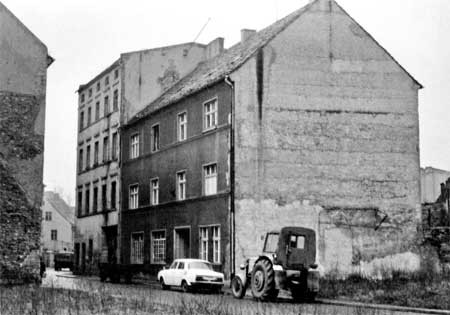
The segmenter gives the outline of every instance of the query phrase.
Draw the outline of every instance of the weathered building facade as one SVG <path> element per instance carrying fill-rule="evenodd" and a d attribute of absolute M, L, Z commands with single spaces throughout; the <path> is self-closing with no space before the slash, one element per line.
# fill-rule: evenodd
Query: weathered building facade
<path fill-rule="evenodd" d="M 43 191 L 43 166 L 45 115 L 46 80 L 47 68 L 54 61 L 48 54 L 47 47 L 0 2 L 0 190 L 0 282 L 7 281 L 11 278 L 29 279 L 39 279 L 39 255 L 41 220 L 41 207 Z"/>
<path fill-rule="evenodd" d="M 179 79 L 191 71 L 199 62 L 205 58 L 206 46 L 195 43 L 177 45 L 122 54 L 118 60 L 87 83 L 79 86 L 78 118 L 79 129 L 78 133 L 76 195 L 76 209 L 77 213 L 74 244 L 75 260 L 75 271 L 81 273 L 96 273 L 102 249 L 107 252 L 109 257 L 119 256 L 117 236 L 120 232 L 118 228 L 121 184 L 120 179 L 120 127 L 132 115 L 143 107 L 142 102 L 153 99 Z"/>
<path fill-rule="evenodd" d="M 67 204 L 60 196 L 58 193 L 50 191 L 45 191 L 43 200 L 42 209 L 41 247 L 45 265 L 49 267 L 54 267 L 54 254 L 61 252 L 73 252 L 73 240 L 74 214 L 74 209 Z"/>
<path fill-rule="evenodd" d="M 416 230 L 420 223 L 420 196 L 418 94 L 421 85 L 385 50 L 333 0 L 317 0 L 259 32 L 243 30 L 241 42 L 214 58 L 203 63 L 135 116 L 124 130 L 123 153 L 133 152 L 133 143 L 144 136 L 142 156 L 126 162 L 121 178 L 127 183 L 122 191 L 123 201 L 133 205 L 122 212 L 123 259 L 150 265 L 155 254 L 164 246 L 166 261 L 178 256 L 177 227 L 191 230 L 189 250 L 184 256 L 201 257 L 203 240 L 212 241 L 202 229 L 202 225 L 229 223 L 222 238 L 222 270 L 229 274 L 247 257 L 257 255 L 263 247 L 263 236 L 266 232 L 286 226 L 304 226 L 316 230 L 318 261 L 326 271 L 350 272 L 356 270 L 375 273 L 377 268 L 412 268 L 411 260 L 419 260 L 414 253 Z M 179 186 L 178 172 L 186 167 L 196 186 L 205 172 L 197 163 L 209 163 L 212 158 L 227 160 L 225 193 L 229 204 L 204 203 L 211 212 L 197 213 L 201 203 L 200 187 L 191 188 L 195 206 L 182 202 L 173 202 L 161 213 L 159 207 L 148 205 L 149 186 L 153 177 L 158 177 L 165 186 L 159 186 L 161 197 Z M 210 155 L 219 138 L 204 138 L 205 143 L 177 144 L 175 133 L 178 124 L 176 114 L 186 106 L 202 113 L 203 119 L 209 112 L 208 101 L 209 93 L 219 93 L 219 85 L 228 90 L 229 100 L 218 98 L 219 120 L 221 106 L 229 109 L 227 145 Z M 160 131 L 161 138 L 170 138 L 174 147 L 153 155 L 146 146 L 151 145 L 151 128 L 158 120 L 170 125 Z M 196 119 L 189 116 L 186 130 L 196 129 Z M 165 231 L 165 235 L 152 233 L 152 229 Z"/>

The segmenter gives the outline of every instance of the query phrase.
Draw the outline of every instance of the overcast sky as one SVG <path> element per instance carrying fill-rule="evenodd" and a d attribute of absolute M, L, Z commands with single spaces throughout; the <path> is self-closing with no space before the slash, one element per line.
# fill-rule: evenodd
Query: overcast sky
<path fill-rule="evenodd" d="M 75 92 L 79 84 L 87 82 L 118 58 L 120 53 L 130 51 L 193 41 L 204 24 L 211 19 L 197 41 L 203 44 L 219 36 L 225 38 L 225 46 L 229 47 L 240 39 L 240 28 L 261 29 L 306 4 L 309 0 L 234 0 L 222 1 L 200 0 L 179 1 L 169 0 L 129 0 L 125 1 L 105 0 L 0 0 L 34 33 L 47 45 L 50 55 L 56 59 L 48 71 L 44 179 L 48 189 L 58 189 L 73 205 L 76 178 L 77 96 Z M 448 108 L 450 104 L 450 0 L 337 0 L 339 4 L 385 47 L 425 88 L 419 92 L 421 165 L 450 170 L 450 116 Z"/>

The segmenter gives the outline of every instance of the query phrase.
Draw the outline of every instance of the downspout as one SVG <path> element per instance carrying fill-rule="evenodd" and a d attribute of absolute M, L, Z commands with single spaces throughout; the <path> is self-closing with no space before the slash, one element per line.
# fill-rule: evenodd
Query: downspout
<path fill-rule="evenodd" d="M 234 80 L 233 82 L 227 74 L 224 80 L 226 84 L 230 86 L 231 95 L 230 110 L 230 162 L 230 219 L 230 251 L 230 270 L 231 280 L 234 276 L 235 272 L 235 162 L 234 139 L 235 118 L 234 111 L 234 101 L 235 97 L 234 86 Z"/>

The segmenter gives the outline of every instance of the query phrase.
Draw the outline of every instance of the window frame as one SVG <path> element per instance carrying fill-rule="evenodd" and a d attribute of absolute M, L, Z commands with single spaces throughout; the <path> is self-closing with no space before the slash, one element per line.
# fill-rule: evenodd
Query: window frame
<path fill-rule="evenodd" d="M 216 195 L 218 192 L 218 163 L 216 162 L 210 162 L 212 163 L 203 164 L 202 167 L 202 183 L 203 189 L 202 187 L 203 196 L 209 196 Z M 207 193 L 206 186 L 207 179 L 212 177 L 213 176 L 206 177 L 206 169 L 211 166 L 215 166 L 215 179 L 216 183 L 215 188 L 215 192 L 211 193 Z"/>
<path fill-rule="evenodd" d="M 139 157 L 139 151 L 140 133 L 138 132 L 134 133 L 130 136 L 130 159 L 135 159 Z M 133 142 L 133 138 L 135 138 L 137 139 L 136 143 Z"/>
<path fill-rule="evenodd" d="M 176 199 L 177 201 L 181 201 L 186 200 L 187 179 L 187 174 L 186 170 L 181 170 L 176 172 Z M 183 196 L 180 196 L 180 183 L 184 184 L 183 192 Z M 184 180 L 181 182 L 180 182 L 179 177 L 180 174 L 184 174 Z"/>
<path fill-rule="evenodd" d="M 155 230 L 151 230 L 150 233 L 150 263 L 153 264 L 158 264 L 165 265 L 167 260 L 167 254 L 166 256 L 167 250 L 167 233 L 166 229 L 157 229 Z M 164 257 L 163 261 L 155 261 L 154 256 L 155 258 L 154 244 L 155 243 L 153 243 L 155 239 L 153 235 L 155 233 L 160 233 L 163 232 L 164 234 Z"/>
<path fill-rule="evenodd" d="M 51 233 L 50 237 L 51 241 L 56 241 L 58 240 L 57 233 L 58 235 L 57 230 L 58 229 L 51 229 Z"/>
<path fill-rule="evenodd" d="M 185 110 L 177 114 L 177 140 L 178 142 L 182 142 L 187 140 L 187 133 L 188 115 L 187 110 Z M 184 127 L 184 136 L 182 139 L 181 134 L 181 128 Z M 185 118 L 184 122 L 182 122 L 180 121 L 180 117 L 183 116 L 183 114 Z"/>
<path fill-rule="evenodd" d="M 132 232 L 130 235 L 130 264 L 144 264 L 145 256 L 145 235 L 144 231 L 139 231 L 135 232 Z M 138 235 L 141 234 L 142 236 L 142 246 L 141 250 L 142 258 L 142 262 L 133 261 L 133 252 L 134 248 L 133 239 L 133 235 Z"/>
<path fill-rule="evenodd" d="M 202 118 L 203 132 L 204 132 L 215 129 L 218 127 L 218 97 L 216 96 L 202 103 Z M 207 116 L 211 115 L 212 112 L 210 112 L 206 113 L 205 109 L 206 105 L 210 104 L 211 103 L 215 103 L 215 110 L 214 112 L 215 124 L 210 126 L 206 126 L 206 122 Z"/>
<path fill-rule="evenodd" d="M 96 166 L 99 164 L 99 142 L 98 140 L 94 142 L 94 158 L 93 165 Z"/>
<path fill-rule="evenodd" d="M 150 133 L 150 149 L 151 153 L 157 152 L 160 151 L 161 145 L 161 141 L 160 143 L 161 137 L 161 129 L 159 121 L 151 126 Z M 158 133 L 157 144 L 157 148 L 155 148 L 155 143 L 156 143 L 154 135 L 155 134 L 154 129 L 156 127 L 158 127 Z"/>
<path fill-rule="evenodd" d="M 131 210 L 138 209 L 139 207 L 139 183 L 129 184 L 128 195 L 128 209 Z M 137 191 L 135 195 L 136 199 L 136 203 L 135 207 L 132 207 L 132 201 L 131 197 L 132 197 L 131 191 L 132 187 L 137 187 Z"/>
<path fill-rule="evenodd" d="M 220 224 L 218 225 L 211 225 L 213 251 L 212 254 L 212 263 L 215 264 L 221 264 L 221 226 Z M 215 236 L 214 231 L 215 228 L 218 228 L 218 236 Z M 216 259 L 215 253 L 216 255 L 216 240 L 218 245 L 217 248 L 217 261 L 216 261 L 215 257 Z"/>
<path fill-rule="evenodd" d="M 209 261 L 209 232 L 210 226 L 198 226 L 199 230 L 199 259 L 203 259 L 204 260 Z M 206 233 L 206 237 L 203 237 L 203 235 L 202 230 L 207 232 Z M 204 249 L 204 245 L 206 245 L 205 247 Z"/>
<path fill-rule="evenodd" d="M 52 221 L 52 212 L 50 211 L 45 211 L 45 221 Z"/>
<path fill-rule="evenodd" d="M 117 131 L 116 131 L 112 133 L 112 137 L 111 142 L 112 140 L 111 149 L 112 150 L 111 152 L 112 154 L 111 153 L 112 160 L 118 160 L 118 156 L 119 156 L 118 152 L 119 142 L 118 138 L 119 136 Z"/>
<path fill-rule="evenodd" d="M 159 186 L 160 188 L 159 181 L 159 177 L 154 177 L 150 179 L 150 205 L 159 205 L 159 193 L 160 191 Z M 155 203 L 154 193 L 153 195 L 154 189 L 153 182 L 157 181 L 157 185 L 156 189 L 157 193 L 157 199 Z"/>

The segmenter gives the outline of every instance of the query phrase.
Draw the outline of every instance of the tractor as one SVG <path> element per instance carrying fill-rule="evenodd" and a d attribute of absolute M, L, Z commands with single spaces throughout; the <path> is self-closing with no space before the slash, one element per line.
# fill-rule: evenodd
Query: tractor
<path fill-rule="evenodd" d="M 319 290 L 319 279 L 320 275 L 315 262 L 316 252 L 316 239 L 314 230 L 300 227 L 284 227 L 279 231 L 273 231 L 266 234 L 263 251 L 261 255 L 247 259 L 245 263 L 240 266 L 240 272 L 236 273 L 232 279 L 231 284 L 232 293 L 235 298 L 243 298 L 249 285 L 253 296 L 257 300 L 264 301 L 275 300 L 280 290 L 289 290 L 294 300 L 299 301 L 313 301 Z"/>

